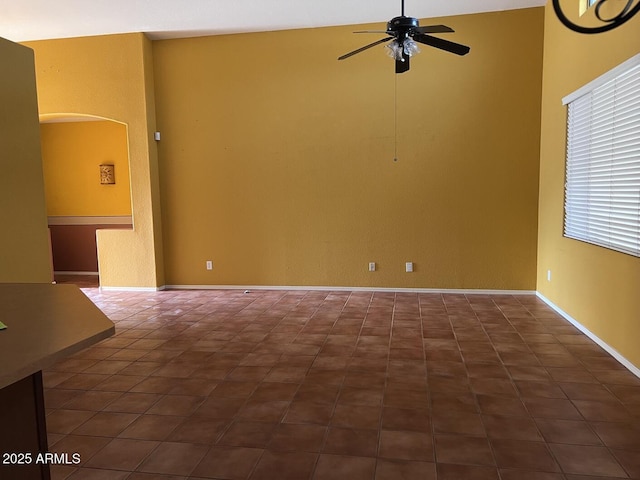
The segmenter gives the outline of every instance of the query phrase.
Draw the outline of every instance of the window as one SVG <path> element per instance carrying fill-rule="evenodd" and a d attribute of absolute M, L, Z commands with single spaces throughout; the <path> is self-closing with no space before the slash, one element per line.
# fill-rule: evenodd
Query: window
<path fill-rule="evenodd" d="M 640 54 L 629 60 L 563 99 L 563 103 L 568 106 L 568 128 L 566 170 L 564 236 L 640 257 Z"/>

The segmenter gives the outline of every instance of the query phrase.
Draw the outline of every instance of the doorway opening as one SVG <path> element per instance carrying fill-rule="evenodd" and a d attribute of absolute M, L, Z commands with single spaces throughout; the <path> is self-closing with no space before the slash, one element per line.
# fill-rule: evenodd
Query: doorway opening
<path fill-rule="evenodd" d="M 48 115 L 41 119 L 41 140 L 46 204 L 51 243 L 51 253 L 55 282 L 74 283 L 81 287 L 99 287 L 98 246 L 95 233 L 101 229 L 132 229 L 131 190 L 127 126 L 119 122 L 99 117 L 83 115 Z"/>

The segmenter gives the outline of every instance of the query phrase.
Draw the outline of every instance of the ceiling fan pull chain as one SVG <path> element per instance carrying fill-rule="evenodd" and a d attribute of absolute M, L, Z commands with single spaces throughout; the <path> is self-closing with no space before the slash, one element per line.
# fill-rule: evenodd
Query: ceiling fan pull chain
<path fill-rule="evenodd" d="M 397 75 L 394 75 L 394 157 L 393 161 L 396 162 L 398 161 L 397 149 L 398 145 L 398 139 L 397 116 L 397 79 Z"/>

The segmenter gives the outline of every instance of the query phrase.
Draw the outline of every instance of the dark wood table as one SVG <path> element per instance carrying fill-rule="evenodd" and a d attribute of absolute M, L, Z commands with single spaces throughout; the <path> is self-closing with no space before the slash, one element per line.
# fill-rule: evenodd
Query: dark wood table
<path fill-rule="evenodd" d="M 42 377 L 42 370 L 57 361 L 109 337 L 115 333 L 114 324 L 74 285 L 34 284 L 0 284 L 0 321 L 8 327 L 0 332 L 0 479 L 17 479 L 24 480 L 39 479 L 50 480 L 49 466 L 65 459 L 46 456 L 48 452 Z"/>

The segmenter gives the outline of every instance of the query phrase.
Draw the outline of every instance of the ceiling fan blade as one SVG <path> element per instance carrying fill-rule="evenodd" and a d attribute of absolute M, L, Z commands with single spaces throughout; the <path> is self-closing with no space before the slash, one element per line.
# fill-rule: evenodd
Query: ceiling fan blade
<path fill-rule="evenodd" d="M 470 52 L 470 47 L 460 44 L 453 42 L 428 35 L 418 33 L 413 36 L 414 40 L 421 43 L 453 53 L 459 55 L 465 55 Z"/>
<path fill-rule="evenodd" d="M 395 65 L 395 73 L 398 74 L 403 73 L 409 70 L 410 68 L 410 56 L 403 52 L 403 60 L 396 60 Z"/>
<path fill-rule="evenodd" d="M 364 46 L 358 49 L 348 53 L 339 57 L 338 60 L 343 60 L 361 52 L 380 44 L 390 41 L 394 37 L 388 37 L 390 38 L 385 38 Z"/>
<path fill-rule="evenodd" d="M 448 26 L 442 25 L 430 25 L 428 26 L 424 26 L 415 28 L 414 31 L 418 33 L 424 34 L 431 33 L 451 33 L 455 31 Z"/>
<path fill-rule="evenodd" d="M 364 33 L 375 33 L 382 34 L 389 33 L 385 30 L 365 30 L 363 31 L 354 31 L 353 33 L 359 34 Z"/>

